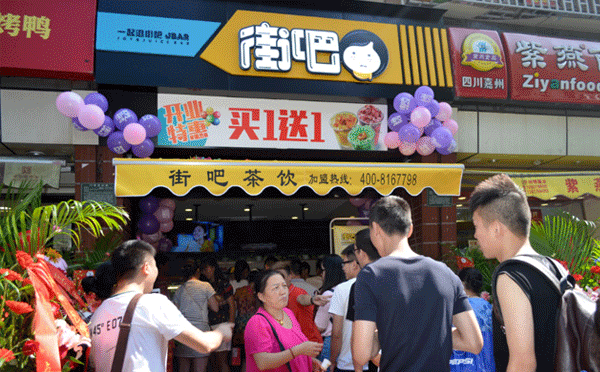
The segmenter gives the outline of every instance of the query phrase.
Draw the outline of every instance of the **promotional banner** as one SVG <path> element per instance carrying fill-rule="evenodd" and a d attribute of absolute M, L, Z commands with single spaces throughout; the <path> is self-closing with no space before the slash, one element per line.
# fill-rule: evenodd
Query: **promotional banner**
<path fill-rule="evenodd" d="M 572 199 L 579 197 L 586 194 L 593 195 L 600 198 L 600 174 L 594 175 L 578 175 L 574 174 L 566 175 L 540 175 L 538 176 L 530 174 L 526 176 L 511 175 L 517 184 L 521 185 L 528 197 L 535 197 L 544 200 L 548 200 L 556 196 L 562 195 Z"/>
<path fill-rule="evenodd" d="M 94 49 L 96 6 L 96 0 L 72 0 L 50 1 L 26 0 L 2 0 L 0 11 L 0 43 L 2 51 L 0 55 L 0 74 L 6 76 L 28 76 L 82 80 L 93 80 L 94 64 Z"/>
<path fill-rule="evenodd" d="M 467 29 L 463 28 L 448 28 L 448 34 L 450 39 L 454 81 L 455 93 L 457 97 L 495 99 L 506 99 L 508 95 L 508 86 L 506 61 L 500 38 L 496 31 Z"/>
<path fill-rule="evenodd" d="M 333 234 L 333 252 L 330 252 L 334 254 L 340 255 L 343 250 L 349 245 L 355 243 L 355 234 L 359 231 L 369 227 L 367 226 L 359 224 L 358 225 L 342 226 L 332 226 Z"/>
<path fill-rule="evenodd" d="M 158 136 L 158 146 L 197 147 L 220 147 L 343 150 L 387 150 L 383 140 L 387 132 L 387 105 L 377 104 L 332 103 L 324 102 L 277 100 L 168 94 L 158 94 L 158 117 L 162 124 L 162 129 Z"/>
<path fill-rule="evenodd" d="M 600 104 L 600 42 L 561 39 L 532 35 L 521 34 L 503 33 L 503 40 L 509 60 L 510 70 L 511 99 L 515 100 L 570 103 L 575 104 Z"/>
<path fill-rule="evenodd" d="M 112 160 L 115 167 L 115 192 L 118 197 L 145 196 L 155 188 L 164 186 L 177 196 L 187 195 L 194 187 L 202 186 L 215 196 L 222 195 L 233 187 L 239 187 L 251 196 L 259 195 L 266 187 L 274 187 L 286 195 L 292 195 L 306 185 L 319 195 L 327 195 L 333 188 L 342 187 L 349 195 L 357 195 L 368 187 L 376 190 L 382 195 L 390 195 L 394 189 L 401 187 L 413 196 L 421 193 L 424 188 L 430 187 L 439 195 L 459 195 L 464 166 L 460 164 L 438 164 L 378 163 L 348 163 L 252 161 L 188 160 L 116 159 Z"/>

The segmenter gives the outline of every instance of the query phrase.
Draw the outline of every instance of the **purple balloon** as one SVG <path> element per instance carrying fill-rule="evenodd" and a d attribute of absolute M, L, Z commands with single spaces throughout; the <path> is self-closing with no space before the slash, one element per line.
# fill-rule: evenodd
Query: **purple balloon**
<path fill-rule="evenodd" d="M 135 156 L 141 158 L 146 158 L 151 156 L 154 150 L 154 143 L 149 139 L 145 139 L 141 144 L 132 146 L 132 151 Z"/>
<path fill-rule="evenodd" d="M 397 94 L 393 101 L 393 106 L 396 111 L 402 114 L 411 114 L 409 113 L 413 110 L 410 110 L 410 103 L 413 98 L 411 94 L 404 92 Z"/>
<path fill-rule="evenodd" d="M 128 124 L 133 123 L 139 122 L 137 116 L 132 110 L 125 108 L 120 109 L 114 114 L 113 119 L 116 128 L 122 131 Z"/>
<path fill-rule="evenodd" d="M 422 86 L 416 89 L 414 96 L 419 106 L 425 106 L 429 104 L 434 98 L 434 93 L 432 89 L 430 87 L 426 86 Z"/>
<path fill-rule="evenodd" d="M 409 108 L 410 109 L 409 116 L 411 112 L 419 106 L 418 101 L 414 98 L 410 101 Z"/>
<path fill-rule="evenodd" d="M 89 130 L 82 125 L 77 117 L 73 117 L 75 118 L 72 118 L 72 123 L 75 129 L 79 130 L 80 131 L 85 131 Z"/>
<path fill-rule="evenodd" d="M 128 151 L 131 147 L 131 145 L 125 141 L 124 134 L 120 131 L 115 131 L 109 135 L 107 141 L 107 145 L 110 150 L 117 154 L 123 154 Z"/>
<path fill-rule="evenodd" d="M 151 214 L 143 214 L 140 219 L 137 226 L 140 231 L 145 234 L 150 235 L 155 233 L 159 231 L 160 224 L 156 217 Z"/>
<path fill-rule="evenodd" d="M 173 246 L 173 244 L 171 240 L 165 237 L 164 237 L 160 239 L 158 243 L 158 250 L 162 252 L 169 252 Z"/>
<path fill-rule="evenodd" d="M 399 129 L 404 125 L 409 123 L 409 117 L 406 115 L 398 113 L 394 113 L 389 116 L 388 121 L 388 127 L 389 127 L 391 131 L 398 132 Z"/>
<path fill-rule="evenodd" d="M 434 130 L 442 126 L 442 124 L 439 120 L 435 119 L 432 119 L 428 125 L 424 127 L 424 132 L 426 136 L 431 136 Z"/>
<path fill-rule="evenodd" d="M 84 99 L 84 103 L 87 104 L 94 104 L 101 108 L 104 113 L 108 110 L 108 102 L 105 96 L 99 93 L 95 92 L 87 95 Z"/>
<path fill-rule="evenodd" d="M 161 200 L 151 195 L 148 196 L 143 198 L 142 198 L 139 203 L 139 207 L 141 211 L 145 214 L 152 214 L 157 211 L 159 207 L 160 201 Z"/>
<path fill-rule="evenodd" d="M 162 125 L 159 119 L 155 115 L 148 114 L 140 118 L 138 123 L 143 126 L 146 130 L 146 136 L 149 138 L 157 136 L 160 132 L 162 128 Z"/>
<path fill-rule="evenodd" d="M 439 104 L 437 100 L 433 99 L 430 103 L 425 106 L 430 112 L 431 113 L 431 117 L 434 118 L 439 112 Z"/>
<path fill-rule="evenodd" d="M 435 145 L 437 149 L 444 148 L 451 144 L 452 139 L 453 141 L 453 136 L 450 130 L 442 126 L 434 130 L 431 136 L 433 144 Z"/>
<path fill-rule="evenodd" d="M 457 144 L 455 140 L 452 140 L 450 144 L 447 147 L 443 148 L 438 148 L 437 150 L 440 154 L 444 155 L 448 155 L 452 153 L 456 150 L 457 146 Z"/>
<path fill-rule="evenodd" d="M 421 134 L 420 129 L 415 126 L 412 124 L 408 124 L 403 126 L 402 126 L 398 132 L 400 141 L 405 142 L 413 143 L 417 141 Z"/>
<path fill-rule="evenodd" d="M 94 131 L 98 136 L 103 137 L 107 137 L 112 133 L 114 132 L 115 128 L 113 121 L 110 117 L 105 115 L 105 117 L 104 122 L 102 126 L 94 130 Z"/>

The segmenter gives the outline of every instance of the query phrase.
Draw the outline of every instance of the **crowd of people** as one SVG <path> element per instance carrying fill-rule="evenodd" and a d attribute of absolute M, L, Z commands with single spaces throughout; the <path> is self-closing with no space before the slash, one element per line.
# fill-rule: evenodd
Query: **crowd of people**
<path fill-rule="evenodd" d="M 150 294 L 158 273 L 153 246 L 138 240 L 126 241 L 113 252 L 110 263 L 98 270 L 94 290 L 103 301 L 91 318 L 92 350 L 91 360 L 98 372 L 110 371 L 121 320 L 130 300 L 138 293 L 143 293 L 133 316 L 123 371 L 165 371 L 168 340 L 176 340 L 175 355 L 179 372 L 205 372 L 211 357 L 214 371 L 229 372 L 233 366 L 238 371 L 314 372 L 407 371 L 553 371 L 555 318 L 560 299 L 537 274 L 524 266 L 514 265 L 499 273 L 493 285 L 495 300 L 502 307 L 503 323 L 493 315 L 491 303 L 480 297 L 483 277 L 476 268 L 467 268 L 456 274 L 443 263 L 417 253 L 408 244 L 413 228 L 409 204 L 397 195 L 380 198 L 371 208 L 368 227 L 358 232 L 354 242 L 337 254 L 328 255 L 316 262 L 316 276 L 310 276 L 310 265 L 296 258 L 281 260 L 268 256 L 261 270 L 251 270 L 246 260 L 237 261 L 229 278 L 225 275 L 214 258 L 208 257 L 184 267 L 185 281 L 170 299 L 160 294 Z M 520 254 L 532 255 L 551 268 L 547 258 L 538 255 L 530 246 L 528 238 L 531 216 L 525 194 L 507 175 L 497 175 L 478 185 L 470 198 L 477 238 L 484 256 L 502 261 Z M 239 362 L 232 363 L 236 354 Z"/>

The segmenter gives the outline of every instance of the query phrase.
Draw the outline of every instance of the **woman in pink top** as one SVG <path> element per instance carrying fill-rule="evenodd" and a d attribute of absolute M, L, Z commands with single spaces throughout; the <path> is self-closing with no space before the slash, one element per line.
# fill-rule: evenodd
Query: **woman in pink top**
<path fill-rule="evenodd" d="M 321 352 L 322 344 L 309 341 L 301 331 L 299 324 L 291 311 L 286 308 L 288 300 L 288 288 L 282 275 L 276 271 L 266 271 L 257 283 L 257 296 L 261 304 L 257 312 L 247 323 L 244 334 L 246 354 L 246 372 L 266 371 L 281 372 L 310 372 L 314 370 L 321 371 L 319 362 L 315 357 Z"/>

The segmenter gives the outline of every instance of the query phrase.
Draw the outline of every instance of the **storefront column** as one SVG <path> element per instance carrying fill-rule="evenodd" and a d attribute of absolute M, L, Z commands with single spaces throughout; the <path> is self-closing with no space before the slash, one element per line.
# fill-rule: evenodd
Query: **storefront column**
<path fill-rule="evenodd" d="M 457 240 L 456 207 L 456 197 L 452 197 L 452 207 L 434 207 L 428 206 L 427 199 L 427 191 L 425 190 L 420 194 L 412 199 L 411 206 L 414 229 L 413 236 L 410 241 L 411 246 L 418 252 L 429 257 L 440 260 L 446 257 L 450 252 L 450 247 L 456 245 Z M 423 163 L 456 163 L 456 154 L 446 155 L 441 155 L 437 153 L 421 158 Z"/>
<path fill-rule="evenodd" d="M 111 159 L 123 157 L 121 155 L 115 154 L 109 150 L 106 146 L 86 145 L 76 145 L 74 153 L 75 163 L 75 200 L 82 201 L 81 185 L 87 183 L 105 183 L 114 184 L 114 167 Z M 80 250 L 84 250 L 89 249 L 94 246 L 95 240 L 89 233 L 82 233 L 81 237 Z M 117 206 L 123 206 L 130 213 L 129 200 L 125 198 L 116 198 Z M 123 236 L 130 236 L 130 227 L 128 223 L 124 228 Z M 105 228 L 105 232 L 109 231 Z"/>

